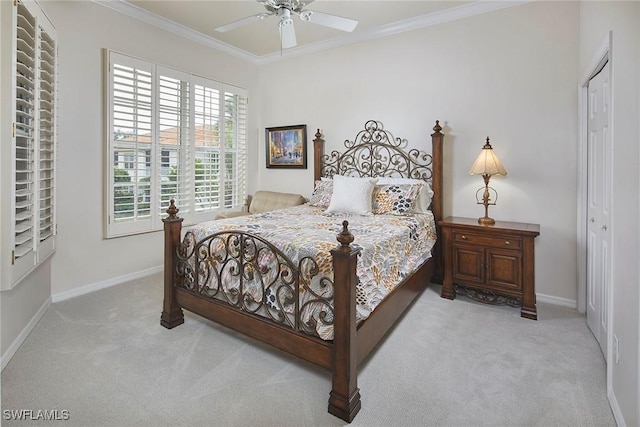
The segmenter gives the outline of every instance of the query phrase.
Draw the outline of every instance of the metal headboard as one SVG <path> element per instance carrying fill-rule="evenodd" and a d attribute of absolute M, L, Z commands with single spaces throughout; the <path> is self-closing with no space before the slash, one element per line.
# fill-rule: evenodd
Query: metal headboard
<path fill-rule="evenodd" d="M 373 177 L 404 177 L 431 181 L 433 174 L 432 168 L 433 159 L 430 153 L 416 149 L 405 150 L 407 143 L 406 139 L 395 138 L 390 131 L 385 130 L 381 121 L 369 120 L 364 124 L 364 129 L 358 132 L 354 140 L 345 140 L 344 144 L 345 148 L 344 152 L 333 151 L 329 154 L 321 155 L 321 177 L 331 177 L 336 174 L 348 176 Z"/>

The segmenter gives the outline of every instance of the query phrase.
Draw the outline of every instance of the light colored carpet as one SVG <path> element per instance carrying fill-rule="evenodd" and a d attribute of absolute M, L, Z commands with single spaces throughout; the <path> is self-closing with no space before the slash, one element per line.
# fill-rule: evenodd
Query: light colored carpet
<path fill-rule="evenodd" d="M 120 426 L 334 426 L 346 424 L 326 412 L 331 377 L 328 373 L 186 312 L 185 324 L 169 331 L 159 325 L 162 302 L 162 280 L 159 274 L 53 304 L 1 374 L 3 419 L 6 410 L 68 410 L 69 420 L 52 422 L 40 421 L 20 422 L 3 420 L 3 425 Z M 461 297 L 452 302 L 439 297 L 440 286 L 431 284 L 361 369 L 358 379 L 363 406 L 352 426 L 616 426 L 606 396 L 606 367 L 598 346 L 586 326 L 585 317 L 570 309 L 540 303 L 538 322 L 520 318 L 519 309 L 480 304 Z"/>

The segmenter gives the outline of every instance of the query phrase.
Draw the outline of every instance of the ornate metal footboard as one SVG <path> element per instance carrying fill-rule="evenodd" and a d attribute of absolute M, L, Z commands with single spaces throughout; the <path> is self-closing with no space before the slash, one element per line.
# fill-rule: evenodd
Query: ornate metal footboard
<path fill-rule="evenodd" d="M 320 275 L 316 259 L 305 257 L 296 262 L 271 243 L 260 236 L 240 231 L 223 231 L 208 236 L 197 242 L 194 233 L 187 232 L 177 252 L 176 275 L 176 285 L 199 297 L 223 302 L 249 314 L 259 315 L 277 324 L 308 334 L 318 336 L 317 327 L 332 327 L 334 290 L 332 278 Z"/>
<path fill-rule="evenodd" d="M 161 324 L 170 329 L 184 323 L 183 308 L 193 312 L 314 364 L 332 370 L 332 388 L 329 400 L 329 412 L 347 421 L 351 421 L 361 407 L 359 390 L 357 386 L 356 321 L 356 262 L 360 250 L 349 246 L 353 239 L 344 220 L 342 232 L 336 236 L 340 245 L 331 250 L 334 280 L 318 274 L 317 262 L 308 256 L 295 263 L 279 249 L 261 237 L 240 231 L 219 232 L 197 241 L 192 233 L 187 233 L 181 242 L 182 219 L 177 216 L 178 211 L 172 200 L 164 220 L 164 299 Z M 317 336 L 317 326 L 333 326 L 333 341 L 325 341 Z"/>

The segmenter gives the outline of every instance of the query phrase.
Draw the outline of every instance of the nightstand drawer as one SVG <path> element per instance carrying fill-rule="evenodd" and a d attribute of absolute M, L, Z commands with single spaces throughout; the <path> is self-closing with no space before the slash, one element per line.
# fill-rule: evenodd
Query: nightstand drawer
<path fill-rule="evenodd" d="M 470 233 L 462 231 L 454 230 L 453 233 L 453 242 L 462 242 L 477 245 L 501 248 L 521 249 L 522 245 L 522 238 L 515 236 L 497 236 L 493 235 L 491 236 L 487 235 Z"/>

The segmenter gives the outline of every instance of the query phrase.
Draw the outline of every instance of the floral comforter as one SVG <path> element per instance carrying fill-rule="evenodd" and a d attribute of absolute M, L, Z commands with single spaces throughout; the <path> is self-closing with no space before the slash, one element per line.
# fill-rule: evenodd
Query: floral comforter
<path fill-rule="evenodd" d="M 258 214 L 205 222 L 192 226 L 191 230 L 197 242 L 214 233 L 229 230 L 239 230 L 262 237 L 284 252 L 296 265 L 302 257 L 311 256 L 316 260 L 321 274 L 333 280 L 331 251 L 338 245 L 336 236 L 341 230 L 343 220 L 349 221 L 349 229 L 355 239 L 351 246 L 362 249 L 357 261 L 357 274 L 359 281 L 356 291 L 357 303 L 357 322 L 366 319 L 379 303 L 409 274 L 429 258 L 436 238 L 434 217 L 431 213 L 401 216 L 397 215 L 353 215 L 338 213 L 325 213 L 324 209 L 308 205 L 302 205 Z M 320 322 L 316 327 L 316 332 L 322 339 L 329 340 L 333 338 L 333 328 Z"/>

